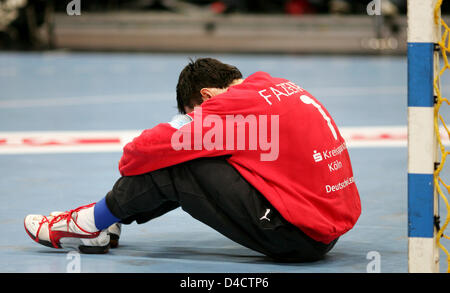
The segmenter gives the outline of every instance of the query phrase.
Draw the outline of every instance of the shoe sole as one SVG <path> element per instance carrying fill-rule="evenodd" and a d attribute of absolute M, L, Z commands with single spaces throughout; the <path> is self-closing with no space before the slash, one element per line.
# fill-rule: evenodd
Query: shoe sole
<path fill-rule="evenodd" d="M 118 247 L 119 245 L 119 236 L 115 234 L 109 234 L 110 238 L 110 248 L 114 248 L 113 249 Z"/>
<path fill-rule="evenodd" d="M 79 251 L 85 254 L 104 254 L 108 252 L 110 247 L 109 243 L 108 245 L 104 246 L 85 246 L 81 245 L 78 247 Z M 25 222 L 24 220 L 24 227 L 27 233 L 31 239 L 40 244 L 48 247 L 53 248 L 62 249 L 62 248 L 58 243 L 58 247 L 54 247 L 52 243 L 49 241 L 38 239 L 37 241 L 36 238 L 26 227 Z"/>
<path fill-rule="evenodd" d="M 78 247 L 79 251 L 85 254 L 104 254 L 109 252 L 110 245 L 109 244 L 105 246 L 84 246 L 82 245 Z"/>

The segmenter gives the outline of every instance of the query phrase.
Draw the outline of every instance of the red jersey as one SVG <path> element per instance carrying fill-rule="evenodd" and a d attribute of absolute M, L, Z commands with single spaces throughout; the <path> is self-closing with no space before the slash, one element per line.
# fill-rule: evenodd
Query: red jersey
<path fill-rule="evenodd" d="M 145 131 L 124 147 L 124 152 L 119 164 L 120 173 L 124 176 L 138 175 L 198 158 L 228 155 L 227 161 L 278 210 L 283 217 L 316 241 L 328 243 L 345 233 L 353 227 L 361 213 L 360 199 L 353 175 L 351 164 L 346 144 L 332 118 L 323 105 L 304 89 L 286 79 L 272 77 L 264 72 L 257 72 L 246 78 L 241 84 L 231 87 L 225 92 L 206 101 L 191 113 L 179 117 L 168 123 L 163 123 Z"/>

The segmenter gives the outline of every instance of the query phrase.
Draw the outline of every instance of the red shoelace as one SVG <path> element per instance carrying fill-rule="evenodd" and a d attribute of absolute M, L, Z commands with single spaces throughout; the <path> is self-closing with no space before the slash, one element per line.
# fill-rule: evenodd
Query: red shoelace
<path fill-rule="evenodd" d="M 79 207 L 75 209 L 71 210 L 65 212 L 55 216 L 50 220 L 45 216 L 43 218 L 39 224 L 39 227 L 37 231 L 35 241 L 39 243 L 39 236 L 38 236 L 43 224 L 48 223 L 49 238 L 53 247 L 57 248 L 61 248 L 60 243 L 59 245 L 59 240 L 64 237 L 85 238 L 97 238 L 101 231 L 93 232 L 87 231 L 78 225 L 77 221 L 72 216 L 72 214 L 86 208 L 89 208 L 95 205 L 97 203 L 91 203 L 91 204 Z M 67 220 L 67 231 L 52 231 L 51 227 L 52 228 L 54 224 L 59 222 L 62 220 Z M 69 232 L 70 220 L 74 223 L 78 229 L 87 234 L 87 235 L 80 234 Z"/>

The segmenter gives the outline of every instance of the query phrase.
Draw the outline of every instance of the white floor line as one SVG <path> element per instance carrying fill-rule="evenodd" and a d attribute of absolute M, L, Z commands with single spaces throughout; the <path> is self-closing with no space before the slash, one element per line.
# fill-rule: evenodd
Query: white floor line
<path fill-rule="evenodd" d="M 168 101 L 175 100 L 175 93 L 161 92 L 163 93 L 135 94 L 125 95 L 108 95 L 88 96 L 72 97 L 50 98 L 24 99 L 18 99 L 0 100 L 0 109 L 22 108 L 39 107 L 54 107 L 78 105 L 110 104 L 113 103 L 142 102 L 149 101 Z"/>
<path fill-rule="evenodd" d="M 74 153 L 97 152 L 118 152 L 122 151 L 124 145 L 142 132 L 142 130 L 113 130 L 109 131 L 36 131 L 14 132 L 0 132 L 0 154 L 31 154 L 54 153 Z M 341 127 L 340 132 L 346 141 L 349 148 L 368 148 L 391 147 L 407 147 L 407 126 L 382 126 L 380 127 Z M 449 140 L 445 139 L 444 143 L 449 146 Z"/>

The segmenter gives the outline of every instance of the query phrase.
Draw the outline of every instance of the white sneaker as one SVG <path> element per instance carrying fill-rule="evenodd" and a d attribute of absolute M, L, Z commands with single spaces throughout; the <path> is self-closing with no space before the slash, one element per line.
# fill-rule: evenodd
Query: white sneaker
<path fill-rule="evenodd" d="M 102 231 L 97 231 L 91 232 L 84 229 L 77 223 L 78 217 L 78 212 L 83 209 L 93 207 L 95 203 L 80 207 L 76 209 L 65 212 L 56 212 L 47 217 L 42 215 L 29 215 L 25 217 L 24 222 L 25 229 L 29 236 L 36 242 L 49 247 L 56 248 L 74 248 L 83 253 L 106 253 L 109 249 L 110 237 L 106 230 Z"/>
<path fill-rule="evenodd" d="M 119 244 L 119 240 L 121 232 L 121 225 L 120 223 L 116 223 L 112 225 L 106 230 L 108 235 L 110 236 L 110 248 L 117 248 Z"/>
<path fill-rule="evenodd" d="M 110 248 L 117 248 L 119 244 L 119 242 L 121 231 L 121 223 L 115 223 L 106 229 L 107 234 L 110 236 Z M 57 216 L 60 214 L 64 213 L 65 212 L 55 211 L 51 213 L 50 212 L 50 216 Z"/>

